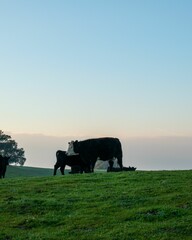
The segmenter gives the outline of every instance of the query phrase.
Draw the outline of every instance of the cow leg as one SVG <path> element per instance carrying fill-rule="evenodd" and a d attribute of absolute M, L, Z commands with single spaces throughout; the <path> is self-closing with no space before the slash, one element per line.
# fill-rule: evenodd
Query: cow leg
<path fill-rule="evenodd" d="M 80 166 L 80 171 L 81 175 L 83 172 L 84 170 L 85 172 L 84 167 Z"/>
<path fill-rule="evenodd" d="M 61 166 L 60 169 L 62 175 L 64 175 L 65 166 Z"/>
<path fill-rule="evenodd" d="M 112 171 L 114 163 L 112 159 L 108 161 L 109 165 L 110 172 L 111 171 Z"/>
<path fill-rule="evenodd" d="M 91 169 L 90 168 L 91 172 L 94 172 L 94 169 L 97 159 L 95 160 L 90 161 L 90 165 Z"/>
<path fill-rule="evenodd" d="M 119 165 L 121 170 L 123 170 L 122 157 L 118 157 L 117 159 L 118 165 Z"/>
<path fill-rule="evenodd" d="M 85 173 L 90 173 L 92 170 L 91 171 L 92 167 L 91 161 L 86 161 L 86 159 L 82 158 L 81 157 L 82 165 L 83 169 Z"/>
<path fill-rule="evenodd" d="M 5 165 L 5 169 L 3 171 L 3 178 L 5 178 L 6 167 Z"/>
<path fill-rule="evenodd" d="M 86 173 L 90 173 L 91 172 L 91 168 L 89 164 L 89 167 L 88 165 L 84 167 L 84 172 Z"/>
<path fill-rule="evenodd" d="M 54 166 L 54 171 L 53 175 L 55 176 L 58 168 L 60 167 L 56 164 Z"/>

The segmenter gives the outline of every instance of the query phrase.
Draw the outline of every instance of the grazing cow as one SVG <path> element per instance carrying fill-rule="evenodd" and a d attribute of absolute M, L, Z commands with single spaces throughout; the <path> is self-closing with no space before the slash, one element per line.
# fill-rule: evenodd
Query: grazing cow
<path fill-rule="evenodd" d="M 71 167 L 72 167 L 72 172 L 74 173 L 73 169 L 75 166 L 76 170 L 78 168 L 80 173 L 82 173 L 84 169 L 84 164 L 82 164 L 80 156 L 76 154 L 76 155 L 71 156 L 67 156 L 66 151 L 64 151 L 58 150 L 56 153 L 57 162 L 56 163 L 54 166 L 54 173 L 52 174 L 56 175 L 57 169 L 60 168 L 61 174 L 64 175 L 65 166 L 67 165 Z M 77 173 L 77 170 L 76 171 Z"/>
<path fill-rule="evenodd" d="M 9 165 L 8 159 L 9 161 L 10 157 L 4 157 L 0 155 L 0 178 L 4 178 L 5 176 L 6 170 L 7 168 L 8 163 Z"/>
<path fill-rule="evenodd" d="M 122 170 L 119 168 L 114 168 L 114 166 L 111 170 L 110 167 L 108 167 L 107 170 L 107 172 L 118 172 Z M 134 171 L 137 169 L 134 167 L 129 167 L 131 166 L 127 167 L 123 167 L 123 171 Z"/>
<path fill-rule="evenodd" d="M 67 153 L 68 155 L 79 154 L 81 158 L 82 162 L 84 162 L 88 167 L 89 165 L 89 171 L 92 172 L 94 171 L 94 167 L 97 160 L 109 161 L 110 169 L 112 169 L 114 161 L 115 157 L 116 158 L 121 170 L 122 170 L 123 166 L 122 161 L 122 149 L 121 144 L 118 138 L 105 137 L 105 138 L 90 139 L 82 141 L 70 141 Z"/>

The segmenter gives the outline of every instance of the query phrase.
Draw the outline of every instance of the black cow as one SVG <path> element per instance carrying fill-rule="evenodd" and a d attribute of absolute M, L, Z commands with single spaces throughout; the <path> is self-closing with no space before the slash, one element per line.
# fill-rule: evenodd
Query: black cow
<path fill-rule="evenodd" d="M 110 167 L 108 167 L 107 170 L 107 172 L 118 172 L 122 170 L 119 168 L 114 168 L 114 166 L 111 170 Z M 123 171 L 135 171 L 136 169 L 136 167 L 132 167 L 128 166 L 130 167 L 123 167 Z"/>
<path fill-rule="evenodd" d="M 65 166 L 67 165 L 71 167 L 72 167 L 72 173 L 74 173 L 74 168 L 77 169 L 78 167 L 79 171 L 76 170 L 76 173 L 80 172 L 81 173 L 82 173 L 84 169 L 84 165 L 81 161 L 81 159 L 79 155 L 67 156 L 66 151 L 64 151 L 58 150 L 56 153 L 57 162 L 56 163 L 54 166 L 54 173 L 52 174 L 56 175 L 57 169 L 60 168 L 61 174 L 64 175 Z"/>
<path fill-rule="evenodd" d="M 99 159 L 105 161 L 109 161 L 110 168 L 112 169 L 114 159 L 116 158 L 121 170 L 122 170 L 123 166 L 122 161 L 122 149 L 121 144 L 118 138 L 104 137 L 106 138 L 87 139 L 89 140 L 79 141 L 70 141 L 67 153 L 68 155 L 79 154 L 81 158 L 82 162 L 84 162 L 88 167 L 89 165 L 89 171 L 92 172 L 94 171 L 94 167 L 97 160 Z"/>
<path fill-rule="evenodd" d="M 69 174 L 73 174 L 82 173 L 82 168 L 78 165 L 74 165 L 76 166 L 71 166 L 71 172 L 70 170 Z"/>
<path fill-rule="evenodd" d="M 4 178 L 5 176 L 6 170 L 7 168 L 8 163 L 9 165 L 8 159 L 9 161 L 10 157 L 4 157 L 0 155 L 0 178 Z"/>

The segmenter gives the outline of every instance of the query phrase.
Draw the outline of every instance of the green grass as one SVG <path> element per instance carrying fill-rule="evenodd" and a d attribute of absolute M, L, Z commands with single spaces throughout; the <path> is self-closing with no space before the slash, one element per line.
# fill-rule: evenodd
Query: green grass
<path fill-rule="evenodd" d="M 7 178 L 18 177 L 25 177 L 42 176 L 49 176 L 53 175 L 53 169 L 49 169 L 39 168 L 31 167 L 17 166 L 13 166 L 9 165 L 8 167 L 7 165 L 7 169 L 5 177 Z"/>
<path fill-rule="evenodd" d="M 25 177 L 42 176 L 52 176 L 53 174 L 53 169 L 43 168 L 28 167 L 22 166 L 14 166 L 10 165 L 8 166 L 7 167 L 6 176 L 5 176 L 6 178 L 19 177 Z M 61 175 L 60 171 L 58 168 L 57 173 L 59 175 Z M 65 173 L 68 173 L 69 170 L 65 170 Z"/>
<path fill-rule="evenodd" d="M 50 240 L 62 240 L 93 239 L 97 240 L 101 239 L 120 240 L 126 239 L 131 240 L 169 240 L 192 239 L 192 171 L 137 171 L 135 172 L 109 173 L 79 174 L 75 175 L 40 177 L 25 177 L 5 178 L 0 181 L 0 239 L 3 240 Z"/>

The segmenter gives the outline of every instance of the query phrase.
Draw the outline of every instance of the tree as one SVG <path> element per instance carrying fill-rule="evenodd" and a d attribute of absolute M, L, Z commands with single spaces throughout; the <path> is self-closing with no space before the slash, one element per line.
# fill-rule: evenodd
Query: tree
<path fill-rule="evenodd" d="M 0 130 L 0 155 L 5 156 L 10 156 L 9 163 L 13 163 L 21 165 L 24 165 L 26 158 L 24 157 L 24 153 L 25 153 L 23 148 L 18 148 L 18 144 L 13 139 L 12 141 L 11 136 L 4 134 L 2 130 Z"/>

